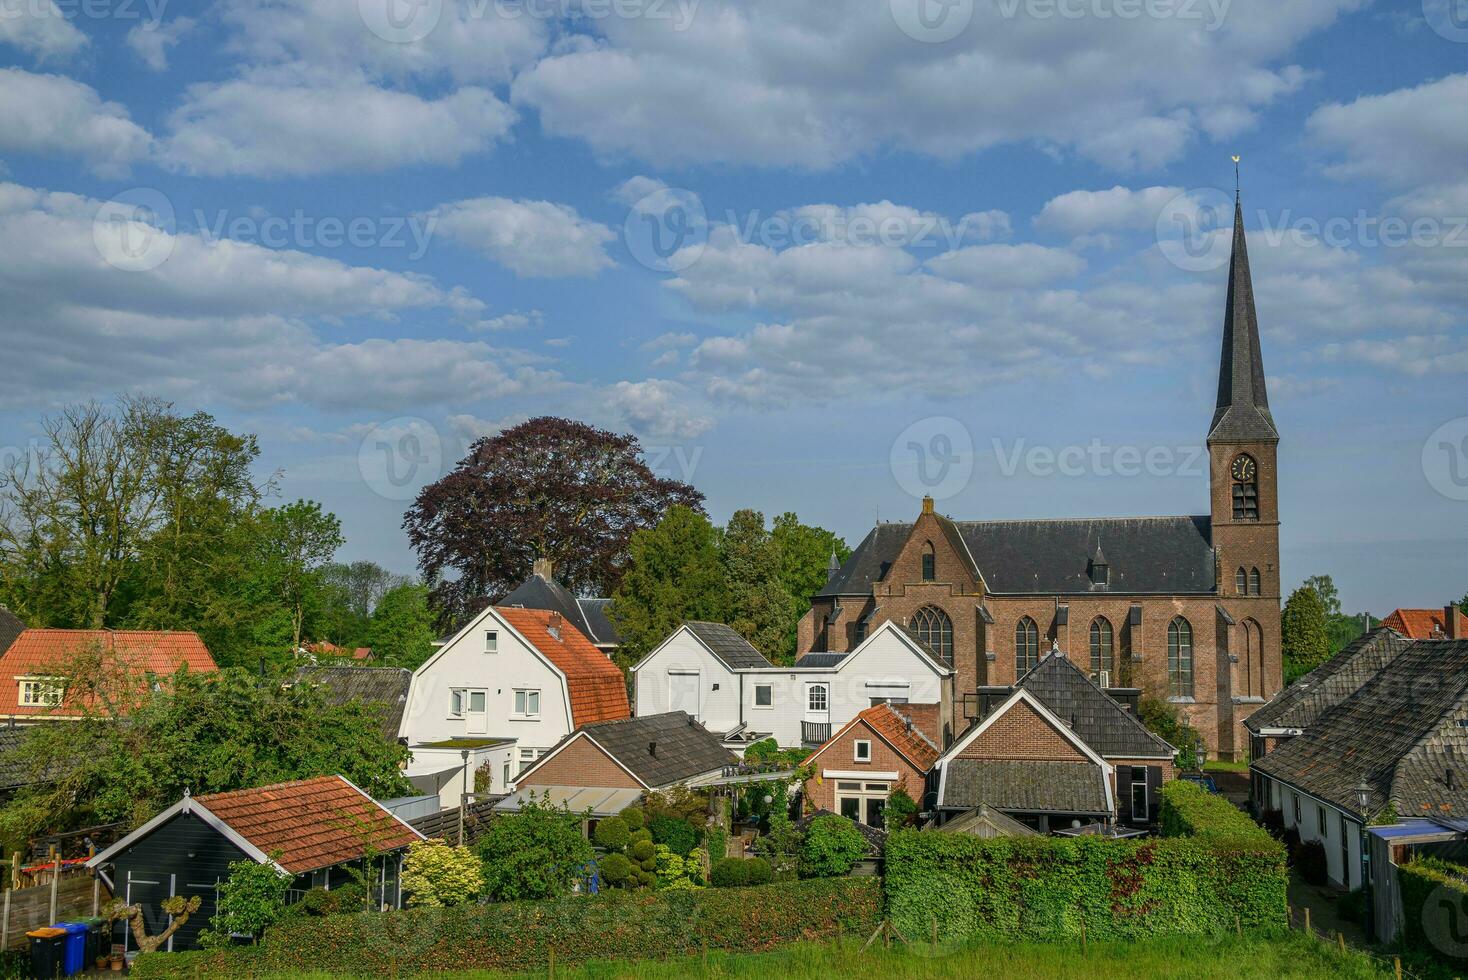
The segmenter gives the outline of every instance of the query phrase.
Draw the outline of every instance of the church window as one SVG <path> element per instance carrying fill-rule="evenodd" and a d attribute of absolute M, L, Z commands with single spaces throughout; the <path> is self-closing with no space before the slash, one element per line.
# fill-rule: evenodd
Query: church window
<path fill-rule="evenodd" d="M 953 662 L 953 634 L 951 620 L 943 610 L 933 606 L 926 606 L 915 612 L 909 624 L 915 635 L 940 657 L 944 664 L 951 666 Z"/>
<path fill-rule="evenodd" d="M 1193 637 L 1190 623 L 1184 617 L 1176 617 L 1168 626 L 1168 653 L 1169 693 L 1171 697 L 1192 697 L 1194 693 L 1193 672 Z"/>
<path fill-rule="evenodd" d="M 1251 595 L 1257 596 L 1261 594 L 1261 580 L 1260 573 L 1257 567 L 1251 569 L 1249 574 L 1248 593 Z"/>
<path fill-rule="evenodd" d="M 934 547 L 931 542 L 927 542 L 922 557 L 922 570 L 921 572 L 923 581 L 934 581 L 936 577 L 936 563 Z"/>
<path fill-rule="evenodd" d="M 1104 672 L 1109 676 L 1114 676 L 1115 668 L 1113 627 L 1105 617 L 1098 617 L 1090 624 L 1090 649 L 1091 671 L 1094 676 Z"/>
<path fill-rule="evenodd" d="M 1236 571 L 1236 590 L 1237 594 L 1242 595 L 1248 594 L 1248 589 L 1245 569 L 1241 567 Z"/>
<path fill-rule="evenodd" d="M 1038 663 L 1039 642 L 1037 625 L 1034 620 L 1027 616 L 1017 622 L 1015 634 L 1016 677 L 1035 667 Z"/>

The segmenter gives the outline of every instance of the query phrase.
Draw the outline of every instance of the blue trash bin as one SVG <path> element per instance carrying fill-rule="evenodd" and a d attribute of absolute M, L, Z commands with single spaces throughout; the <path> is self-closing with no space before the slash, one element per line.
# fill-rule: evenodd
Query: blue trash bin
<path fill-rule="evenodd" d="M 82 972 L 86 964 L 85 959 L 87 935 L 90 927 L 85 923 L 58 923 L 55 927 L 65 930 L 66 934 L 64 947 L 63 968 L 64 975 L 71 976 Z"/>

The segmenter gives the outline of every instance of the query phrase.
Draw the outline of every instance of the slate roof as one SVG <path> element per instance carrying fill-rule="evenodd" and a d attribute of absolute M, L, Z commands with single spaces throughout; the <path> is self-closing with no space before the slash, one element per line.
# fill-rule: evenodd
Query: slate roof
<path fill-rule="evenodd" d="M 1130 758 L 1173 757 L 1175 748 L 1152 733 L 1129 711 L 1107 694 L 1063 654 L 1052 652 L 1045 655 L 1037 665 L 1020 678 L 1016 685 L 1034 695 L 1098 754 L 1108 758 Z"/>
<path fill-rule="evenodd" d="M 533 572 L 528 578 L 495 605 L 502 607 L 515 607 L 558 612 L 595 644 L 608 645 L 620 645 L 622 639 L 606 615 L 606 608 L 610 600 L 603 598 L 579 599 L 556 580 Z"/>
<path fill-rule="evenodd" d="M 1256 734 L 1266 728 L 1307 729 L 1323 713 L 1351 696 L 1384 667 L 1409 648 L 1410 642 L 1391 629 L 1379 628 L 1354 640 L 1334 656 L 1287 687 L 1245 719 L 1244 726 Z"/>
<path fill-rule="evenodd" d="M 806 654 L 799 658 L 794 665 L 796 669 L 821 668 L 829 668 L 838 666 L 848 655 L 848 653 L 814 652 Z"/>
<path fill-rule="evenodd" d="M 1445 638 L 1446 620 L 1445 616 L 1446 608 L 1438 609 L 1396 609 L 1382 621 L 1382 625 L 1395 630 L 1407 638 L 1420 640 Z M 1468 638 L 1468 616 L 1455 607 L 1458 623 L 1457 638 Z"/>
<path fill-rule="evenodd" d="M 26 628 L 22 620 L 9 610 L 0 605 L 0 655 L 3 655 Z"/>
<path fill-rule="evenodd" d="M 732 670 L 756 668 L 767 668 L 774 666 L 743 637 L 726 624 L 696 621 L 692 621 L 684 624 L 705 644 L 724 665 Z"/>
<path fill-rule="evenodd" d="M 28 732 L 36 726 L 15 727 L 17 726 L 0 728 L 0 791 L 14 790 L 32 782 L 28 766 L 15 757 L 14 753 L 21 745 Z"/>
<path fill-rule="evenodd" d="M 1211 594 L 1215 591 L 1216 567 L 1211 541 L 1211 519 L 1205 516 L 971 522 L 950 521 L 975 561 L 990 592 L 997 594 L 1089 595 L 1095 592 L 1089 573 L 1091 558 L 1103 541 L 1110 570 L 1109 593 L 1172 594 Z M 911 534 L 913 523 L 884 523 L 874 527 L 820 592 L 819 596 L 870 595 Z"/>
<path fill-rule="evenodd" d="M 710 732 L 685 712 L 679 711 L 586 725 L 579 728 L 646 785 L 654 789 L 674 785 L 737 763 L 738 759 L 722 744 L 720 736 Z"/>
<path fill-rule="evenodd" d="M 0 675 L 7 678 L 61 676 L 77 657 L 96 647 L 109 651 L 137 677 L 136 694 L 146 690 L 146 674 L 168 677 L 186 665 L 194 674 L 217 671 L 215 662 L 199 636 L 194 632 L 49 629 L 25 629 L 0 658 Z M 12 687 L 5 698 L 13 699 L 8 708 L 0 708 L 0 712 L 18 716 L 36 715 L 65 716 L 76 713 L 71 696 L 57 709 L 36 705 L 20 705 L 18 687 Z"/>
<path fill-rule="evenodd" d="M 1278 433 L 1269 408 L 1259 332 L 1244 230 L 1241 201 L 1236 198 L 1231 259 L 1229 272 L 1216 411 L 1210 427 L 1209 440 L 1231 442 L 1278 442 Z"/>
<path fill-rule="evenodd" d="M 563 617 L 555 635 L 550 632 L 552 612 L 535 609 L 498 607 L 496 612 L 559 669 L 566 675 L 574 725 L 627 717 L 631 714 L 624 675 L 605 653 L 599 650 L 573 625 Z"/>
<path fill-rule="evenodd" d="M 297 680 L 321 687 L 330 703 L 341 704 L 357 701 L 383 707 L 382 732 L 387 741 L 396 741 L 407 701 L 413 672 L 402 668 L 378 668 L 335 666 L 313 666 L 301 668 Z"/>
<path fill-rule="evenodd" d="M 422 837 L 343 778 L 333 775 L 199 797 L 194 800 L 265 854 L 275 856 L 277 863 L 291 874 L 301 874 L 363 857 L 366 843 L 379 852 L 401 849 Z"/>
<path fill-rule="evenodd" d="M 944 807 L 970 808 L 986 804 L 1005 811 L 1089 814 L 1108 814 L 1105 787 L 1105 773 L 1095 763 L 1021 760 L 981 760 L 956 758 L 948 761 L 943 802 Z"/>
<path fill-rule="evenodd" d="M 1347 698 L 1323 713 L 1302 735 L 1291 738 L 1252 765 L 1255 770 L 1280 780 L 1351 813 L 1359 813 L 1355 787 L 1364 779 L 1372 789 L 1368 809 L 1373 815 L 1392 802 L 1401 817 L 1468 815 L 1468 781 L 1458 775 L 1449 789 L 1448 770 L 1461 774 L 1468 755 L 1468 730 L 1452 721 L 1463 711 L 1468 694 L 1468 641 L 1415 641 Z"/>

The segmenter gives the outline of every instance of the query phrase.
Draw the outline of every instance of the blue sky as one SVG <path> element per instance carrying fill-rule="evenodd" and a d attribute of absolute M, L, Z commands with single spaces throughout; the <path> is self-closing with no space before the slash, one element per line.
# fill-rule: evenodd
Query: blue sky
<path fill-rule="evenodd" d="M 660 471 L 695 483 L 719 521 L 740 506 L 797 513 L 857 541 L 875 519 L 910 519 L 927 489 L 952 516 L 969 519 L 1198 513 L 1206 507 L 1205 467 L 1197 457 L 1213 404 L 1225 274 L 1224 232 L 1237 152 L 1280 452 L 1285 581 L 1332 573 L 1350 609 L 1442 604 L 1468 588 L 1468 180 L 1468 3 L 1230 0 L 616 0 L 0 0 L 0 447 L 11 456 L 33 444 L 40 416 L 67 402 L 131 390 L 160 395 L 257 434 L 285 495 L 317 498 L 344 519 L 347 556 L 411 568 L 400 516 L 414 488 L 451 466 L 474 437 L 537 414 L 565 414 L 640 434 Z"/>

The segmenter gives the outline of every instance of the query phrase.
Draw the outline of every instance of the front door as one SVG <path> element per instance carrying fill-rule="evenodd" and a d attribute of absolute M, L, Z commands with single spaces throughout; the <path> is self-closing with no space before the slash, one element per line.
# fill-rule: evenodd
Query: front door
<path fill-rule="evenodd" d="M 669 711 L 684 711 L 694 718 L 699 718 L 699 675 L 695 673 L 669 673 Z"/>
<path fill-rule="evenodd" d="M 467 693 L 467 700 L 465 717 L 466 721 L 466 733 L 479 735 L 488 734 L 487 692 L 482 690 L 472 690 Z"/>

